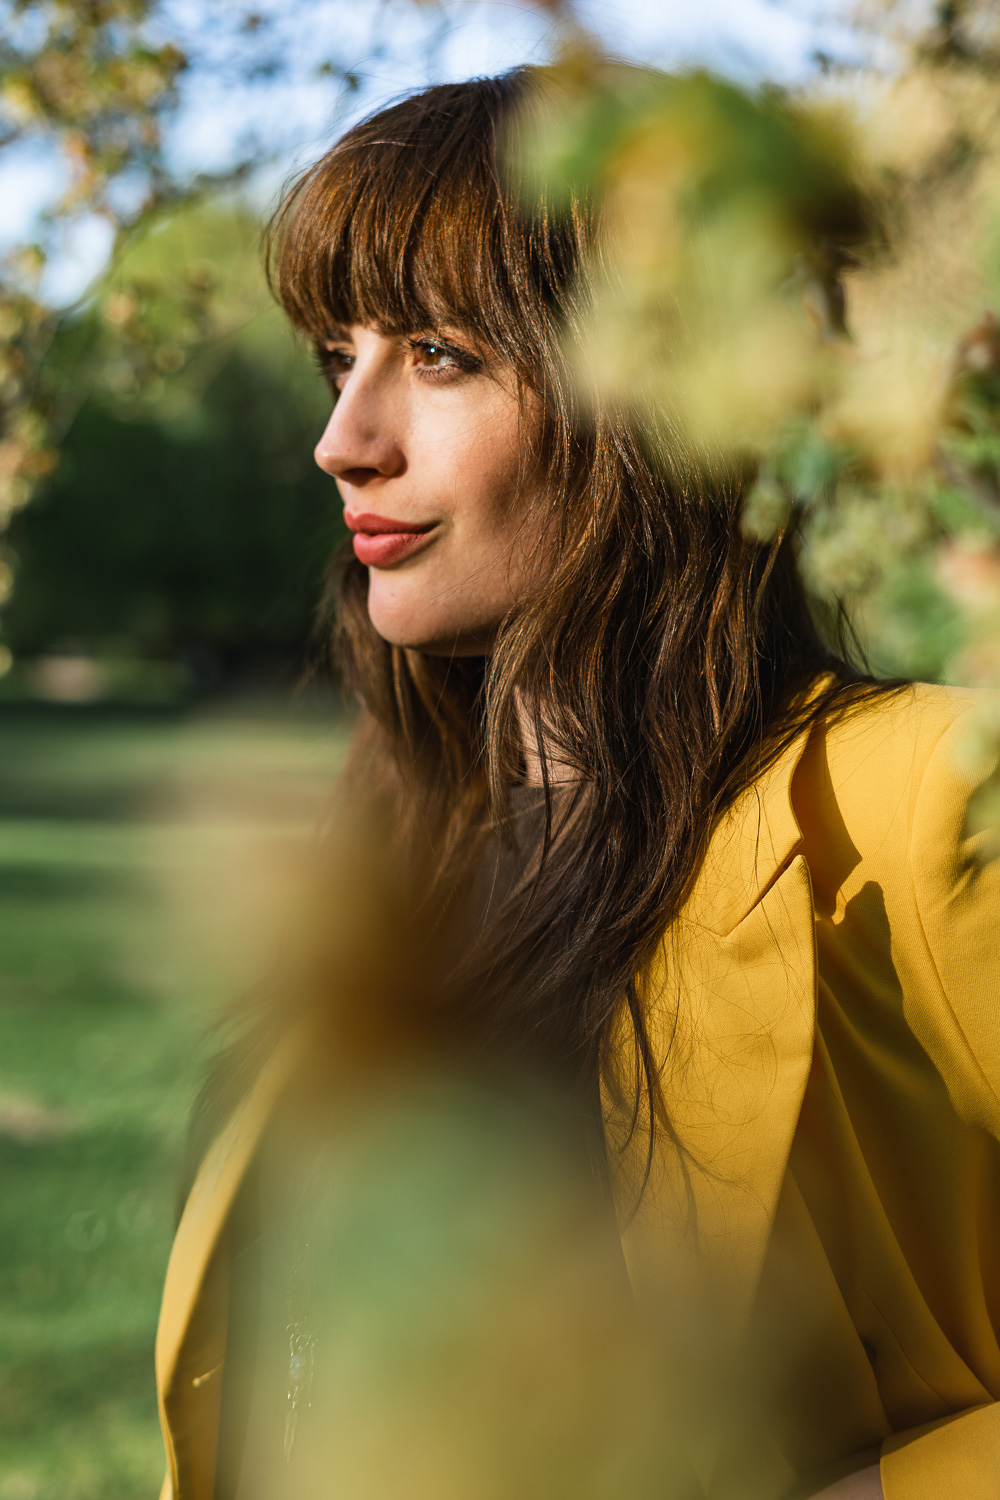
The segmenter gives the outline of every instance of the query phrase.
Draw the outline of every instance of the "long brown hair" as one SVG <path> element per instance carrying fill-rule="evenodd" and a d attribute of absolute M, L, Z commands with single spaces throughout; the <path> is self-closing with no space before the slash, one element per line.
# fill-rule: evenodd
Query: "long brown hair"
<path fill-rule="evenodd" d="M 339 559 L 333 591 L 333 629 L 341 668 L 363 707 L 348 777 L 379 788 L 404 845 L 430 839 L 442 905 L 481 851 L 484 822 L 506 836 L 511 789 L 523 775 L 522 723 L 533 722 L 542 754 L 547 823 L 542 848 L 468 951 L 453 986 L 483 1040 L 566 1070 L 595 1094 L 599 1076 L 613 1074 L 610 1039 L 624 1008 L 630 1018 L 636 1075 L 653 1102 L 657 1077 L 638 979 L 692 884 L 718 816 L 800 732 L 858 678 L 821 640 L 799 580 L 790 534 L 763 545 L 743 534 L 740 518 L 747 473 L 713 475 L 637 413 L 581 406 L 567 371 L 565 348 L 582 327 L 587 259 L 599 235 L 595 213 L 579 199 L 554 213 L 542 197 L 526 203 L 504 170 L 508 129 L 534 84 L 529 70 L 501 76 L 435 87 L 383 110 L 351 130 L 293 186 L 271 227 L 269 265 L 273 288 L 293 323 L 321 346 L 335 325 L 358 323 L 407 334 L 458 324 L 515 372 L 521 388 L 541 398 L 542 429 L 524 464 L 542 466 L 552 566 L 499 626 L 488 658 L 453 661 L 391 646 L 377 636 L 366 613 L 367 571 L 350 556 Z M 576 777 L 569 788 L 550 787 L 552 757 Z M 824 671 L 831 676 L 818 696 L 807 691 Z"/>

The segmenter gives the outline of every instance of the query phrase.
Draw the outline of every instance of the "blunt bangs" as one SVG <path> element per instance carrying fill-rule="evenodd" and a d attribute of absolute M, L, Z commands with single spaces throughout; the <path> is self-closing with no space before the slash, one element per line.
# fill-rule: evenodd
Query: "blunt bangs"
<path fill-rule="evenodd" d="M 384 110 L 351 130 L 296 183 L 276 215 L 270 229 L 267 260 L 270 285 L 293 323 L 313 340 L 322 343 L 338 325 L 365 324 L 392 333 L 411 333 L 449 323 L 463 329 L 514 367 L 520 377 L 536 387 L 547 384 L 543 372 L 559 313 L 581 250 L 579 217 L 558 227 L 542 207 L 528 211 L 503 181 L 503 137 L 531 83 L 527 70 L 517 70 L 501 77 L 436 87 Z"/>
<path fill-rule="evenodd" d="M 511 101 L 497 79 L 471 90 L 467 86 L 434 90 L 417 111 L 408 100 L 353 129 L 303 177 L 276 219 L 271 282 L 291 320 L 315 341 L 328 337 L 332 326 L 355 323 L 374 325 L 387 332 L 405 333 L 432 327 L 447 317 L 494 343 L 491 314 L 510 300 L 502 296 L 501 222 L 506 216 L 496 169 L 496 117 Z"/>

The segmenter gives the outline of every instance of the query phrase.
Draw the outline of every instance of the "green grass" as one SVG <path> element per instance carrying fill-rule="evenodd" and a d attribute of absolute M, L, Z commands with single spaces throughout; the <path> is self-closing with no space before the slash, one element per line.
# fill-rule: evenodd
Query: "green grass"
<path fill-rule="evenodd" d="M 213 870 L 237 861 L 251 833 L 257 849 L 308 827 L 336 768 L 344 733 L 329 717 L 231 711 L 209 717 L 3 710 L 0 724 L 0 1500 L 122 1500 L 155 1495 L 163 1467 L 151 1362 L 160 1289 L 171 1237 L 178 1164 L 191 1097 L 204 1061 L 206 1026 L 242 972 L 205 939 L 199 882 L 210 850 Z M 221 946 L 240 930 L 220 898 Z"/>

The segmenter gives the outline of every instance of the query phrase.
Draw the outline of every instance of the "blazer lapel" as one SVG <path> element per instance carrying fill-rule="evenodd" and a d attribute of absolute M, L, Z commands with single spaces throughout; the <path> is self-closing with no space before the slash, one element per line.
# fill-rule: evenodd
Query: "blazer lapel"
<path fill-rule="evenodd" d="M 790 782 L 808 736 L 804 735 L 726 815 L 714 835 L 692 894 L 665 938 L 644 985 L 652 1045 L 659 1072 L 664 1119 L 658 1122 L 647 1185 L 638 1209 L 622 1229 L 623 1246 L 636 1289 L 650 1291 L 669 1313 L 681 1285 L 704 1299 L 719 1349 L 738 1342 L 754 1299 L 811 1062 L 815 1016 L 816 972 L 813 902 L 808 868 L 799 850 L 801 835 L 790 804 Z M 648 1146 L 648 1115 L 625 1146 L 628 1130 L 612 1111 L 608 1126 L 612 1148 L 617 1139 L 629 1181 L 643 1174 Z"/>
<path fill-rule="evenodd" d="M 227 1319 L 227 1278 L 221 1247 L 229 1212 L 262 1134 L 287 1083 L 302 1043 L 296 1036 L 281 1047 L 207 1153 L 185 1205 L 168 1264 L 155 1351 L 157 1385 L 173 1496 L 181 1500 L 210 1500 L 213 1485 Z"/>
<path fill-rule="evenodd" d="M 649 1111 L 634 1121 L 605 1103 L 612 1166 L 621 1165 L 631 1202 L 622 1231 L 623 1251 L 638 1302 L 654 1319 L 664 1364 L 678 1373 L 673 1403 L 705 1494 L 709 1496 L 740 1401 L 739 1353 L 761 1274 L 812 1059 L 816 1000 L 815 920 L 810 878 L 790 800 L 791 779 L 808 737 L 806 733 L 720 822 L 689 900 L 667 934 L 642 985 L 663 1110 L 649 1151 Z M 648 1179 L 636 1210 L 631 1207 L 648 1165 Z"/>

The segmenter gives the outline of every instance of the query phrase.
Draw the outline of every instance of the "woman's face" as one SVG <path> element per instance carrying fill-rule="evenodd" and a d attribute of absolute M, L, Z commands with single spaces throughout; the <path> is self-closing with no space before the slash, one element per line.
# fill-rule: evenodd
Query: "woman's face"
<path fill-rule="evenodd" d="M 375 630 L 390 643 L 437 654 L 476 655 L 488 650 L 494 628 L 519 596 L 537 537 L 538 519 L 530 514 L 535 496 L 518 487 L 524 426 L 512 372 L 481 355 L 465 336 L 445 330 L 408 337 L 385 334 L 370 326 L 352 325 L 336 331 L 321 352 L 329 380 L 338 393 L 333 413 L 315 450 L 316 463 L 337 480 L 356 556 L 369 570 L 368 609 Z"/>

